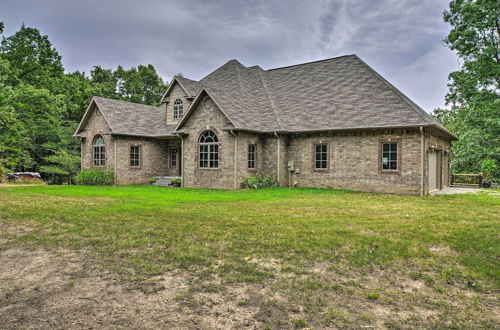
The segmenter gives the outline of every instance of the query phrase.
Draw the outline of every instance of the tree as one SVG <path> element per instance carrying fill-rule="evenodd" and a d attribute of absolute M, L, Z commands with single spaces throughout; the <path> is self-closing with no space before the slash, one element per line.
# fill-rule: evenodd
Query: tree
<path fill-rule="evenodd" d="M 480 172 L 483 159 L 493 159 L 496 163 L 500 163 L 500 2 L 496 0 L 455 0 L 450 2 L 448 11 L 444 12 L 444 19 L 452 28 L 445 41 L 449 48 L 457 52 L 463 63 L 461 69 L 450 74 L 449 92 L 445 98 L 449 109 L 435 109 L 434 116 L 449 129 L 458 136 L 459 141 L 455 142 L 453 147 L 454 157 L 452 163 L 453 170 L 457 172 Z M 494 177 L 500 178 L 498 170 Z"/>
<path fill-rule="evenodd" d="M 144 66 L 140 64 L 137 68 L 133 67 L 128 70 L 124 70 L 120 65 L 114 73 L 117 79 L 117 89 L 121 99 L 132 102 L 153 105 L 158 105 L 161 98 L 166 88 L 165 84 L 152 65 Z"/>
<path fill-rule="evenodd" d="M 22 25 L 19 31 L 8 37 L 4 37 L 0 45 L 0 177 L 6 170 L 19 171 L 29 170 L 39 171 L 56 179 L 73 175 L 74 164 L 78 164 L 79 142 L 72 136 L 93 95 L 153 105 L 158 103 L 166 87 L 152 65 L 140 66 L 126 70 L 119 66 L 116 71 L 95 66 L 88 77 L 82 72 L 65 73 L 61 57 L 46 35 L 41 35 L 37 29 Z M 0 21 L 0 34 L 4 25 Z"/>
<path fill-rule="evenodd" d="M 22 25 L 19 31 L 10 36 L 3 39 L 0 46 L 0 56 L 9 62 L 12 70 L 9 83 L 11 85 L 16 85 L 22 82 L 27 84 L 52 90 L 57 79 L 63 75 L 64 71 L 61 57 L 57 51 L 53 48 L 51 43 L 46 35 L 41 35 L 37 29 L 26 27 Z"/>
<path fill-rule="evenodd" d="M 48 165 L 43 165 L 40 167 L 40 171 L 45 174 L 52 177 L 52 183 L 61 183 L 62 179 L 66 179 L 67 184 L 71 184 L 72 179 L 77 173 L 79 169 L 80 161 L 80 157 L 70 154 L 63 150 L 58 150 L 55 154 L 45 157 L 44 160 Z"/>
<path fill-rule="evenodd" d="M 0 22 L 0 34 L 2 34 L 4 29 L 4 27 L 5 27 L 3 22 Z"/>

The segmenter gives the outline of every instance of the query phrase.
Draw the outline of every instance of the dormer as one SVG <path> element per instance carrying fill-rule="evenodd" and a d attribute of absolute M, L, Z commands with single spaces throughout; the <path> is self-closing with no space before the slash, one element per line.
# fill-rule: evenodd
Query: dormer
<path fill-rule="evenodd" d="M 196 82 L 179 76 L 175 76 L 169 86 L 162 99 L 162 100 L 166 105 L 166 125 L 175 125 L 179 123 L 179 122 L 187 111 L 191 103 L 195 96 L 192 90 L 191 85 L 198 84 Z"/>

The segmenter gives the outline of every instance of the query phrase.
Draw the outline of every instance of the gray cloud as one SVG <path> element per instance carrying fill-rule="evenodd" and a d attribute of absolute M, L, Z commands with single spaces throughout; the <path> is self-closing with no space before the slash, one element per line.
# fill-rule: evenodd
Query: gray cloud
<path fill-rule="evenodd" d="M 172 1 L 152 0 L 134 1 L 112 0 L 88 0 L 84 1 L 62 0 L 0 0 L 0 20 L 6 23 L 5 36 L 16 31 L 23 21 L 26 25 L 36 27 L 49 36 L 62 55 L 66 69 L 89 72 L 94 64 L 113 68 L 120 64 L 126 66 L 151 63 L 168 82 L 174 74 L 181 72 L 187 77 L 199 79 L 230 59 L 235 58 L 249 66 L 257 64 L 266 69 L 342 55 L 356 53 L 379 72 L 428 111 L 443 105 L 448 73 L 457 69 L 456 58 L 452 52 L 443 47 L 441 41 L 450 29 L 442 20 L 442 11 L 446 9 L 448 0 L 326 0 L 310 1 L 222 0 L 218 1 L 198 0 Z"/>

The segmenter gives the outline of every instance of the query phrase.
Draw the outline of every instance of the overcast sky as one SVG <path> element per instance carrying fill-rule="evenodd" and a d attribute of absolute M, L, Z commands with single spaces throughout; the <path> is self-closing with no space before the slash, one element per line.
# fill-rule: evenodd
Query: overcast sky
<path fill-rule="evenodd" d="M 247 66 L 257 65 L 267 69 L 355 53 L 428 112 L 444 104 L 444 96 L 447 91 L 447 75 L 458 68 L 457 57 L 443 45 L 442 40 L 448 33 L 450 27 L 442 21 L 442 13 L 447 7 L 449 0 L 267 0 L 182 0 L 0 0 L 0 20 L 5 22 L 4 36 L 14 33 L 22 23 L 39 29 L 46 34 L 63 57 L 63 62 L 67 71 L 90 71 L 95 64 L 114 69 L 119 64 L 126 67 L 152 63 L 167 82 L 178 72 L 186 77 L 198 80 L 229 60 L 235 58 Z"/>

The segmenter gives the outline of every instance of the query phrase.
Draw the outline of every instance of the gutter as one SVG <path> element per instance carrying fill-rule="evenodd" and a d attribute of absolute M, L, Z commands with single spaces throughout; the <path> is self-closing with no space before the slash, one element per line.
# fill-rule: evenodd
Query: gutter
<path fill-rule="evenodd" d="M 385 129 L 402 129 L 409 128 L 430 127 L 434 127 L 449 135 L 452 139 L 457 140 L 458 138 L 449 132 L 445 130 L 439 126 L 434 124 L 425 124 L 427 125 L 417 126 L 408 125 L 398 126 L 386 126 L 364 127 L 357 127 L 325 129 L 318 129 L 296 130 L 261 130 L 242 128 L 223 128 L 224 131 L 231 131 L 229 130 L 238 131 L 244 131 L 256 133 L 270 134 L 274 134 L 278 133 L 283 134 L 308 133 L 325 132 L 337 132 L 357 130 L 362 130 Z"/>

